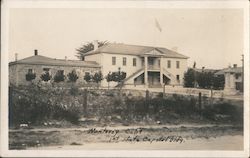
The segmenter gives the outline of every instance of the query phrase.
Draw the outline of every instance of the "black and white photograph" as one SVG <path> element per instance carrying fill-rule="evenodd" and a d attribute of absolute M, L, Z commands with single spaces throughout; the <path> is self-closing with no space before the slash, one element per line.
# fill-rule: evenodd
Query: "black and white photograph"
<path fill-rule="evenodd" d="M 156 157 L 180 156 L 185 157 L 196 156 L 215 157 L 249 157 L 249 152 L 249 23 L 249 1 L 208 1 L 204 2 L 198 1 L 116 1 L 48 1 L 44 0 L 32 1 L 24 1 L 6 0 L 1 3 L 2 10 L 1 39 L 1 156 L 64 156 L 68 157 L 79 156 Z"/>

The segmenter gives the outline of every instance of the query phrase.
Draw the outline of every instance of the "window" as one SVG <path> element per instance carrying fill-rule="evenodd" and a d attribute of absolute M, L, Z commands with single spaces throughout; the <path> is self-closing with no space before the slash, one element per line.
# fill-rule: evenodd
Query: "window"
<path fill-rule="evenodd" d="M 85 76 L 91 75 L 90 74 L 90 72 L 85 72 Z"/>
<path fill-rule="evenodd" d="M 123 66 L 126 66 L 126 57 L 123 57 Z"/>
<path fill-rule="evenodd" d="M 49 71 L 51 69 L 47 68 L 43 68 L 43 71 Z"/>
<path fill-rule="evenodd" d="M 180 61 L 176 61 L 176 68 L 179 69 L 180 67 Z"/>
<path fill-rule="evenodd" d="M 177 82 L 178 81 L 180 80 L 180 76 L 178 75 L 176 75 Z"/>
<path fill-rule="evenodd" d="M 136 66 L 136 58 L 133 58 L 133 66 Z"/>
<path fill-rule="evenodd" d="M 158 67 L 160 67 L 161 62 L 159 58 L 158 63 Z"/>
<path fill-rule="evenodd" d="M 49 72 L 50 68 L 43 68 L 43 71 L 48 72 Z"/>
<path fill-rule="evenodd" d="M 242 75 L 240 74 L 235 74 L 235 78 L 238 79 L 240 79 L 238 78 Z"/>
<path fill-rule="evenodd" d="M 112 65 L 116 65 L 116 57 L 112 57 Z"/>
<path fill-rule="evenodd" d="M 64 70 L 59 70 L 57 71 L 58 75 L 64 75 Z"/>
<path fill-rule="evenodd" d="M 170 68 L 171 68 L 171 61 L 169 59 L 167 62 L 167 67 Z"/>
<path fill-rule="evenodd" d="M 33 69 L 28 69 L 28 73 L 31 74 L 29 73 L 33 73 Z"/>

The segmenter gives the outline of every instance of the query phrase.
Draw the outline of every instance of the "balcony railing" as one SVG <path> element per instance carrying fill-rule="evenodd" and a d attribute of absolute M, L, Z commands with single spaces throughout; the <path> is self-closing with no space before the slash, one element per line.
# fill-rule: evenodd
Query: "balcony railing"
<path fill-rule="evenodd" d="M 148 65 L 148 70 L 160 70 L 160 66 L 158 65 Z"/>

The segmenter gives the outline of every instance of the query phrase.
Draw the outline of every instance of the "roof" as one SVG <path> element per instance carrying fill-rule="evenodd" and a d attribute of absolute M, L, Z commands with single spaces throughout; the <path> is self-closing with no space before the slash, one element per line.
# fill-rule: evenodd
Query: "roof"
<path fill-rule="evenodd" d="M 166 48 L 159 47 L 141 46 L 135 45 L 121 44 L 113 43 L 109 43 L 104 45 L 103 46 L 98 48 L 97 50 L 93 50 L 84 54 L 84 56 L 86 56 L 94 54 L 104 53 L 115 54 L 134 55 L 145 55 L 149 52 L 155 50 L 156 50 L 161 53 L 160 55 L 165 57 L 174 58 L 181 58 L 185 59 L 190 58 L 186 56 L 178 53 L 174 51 L 170 50 Z"/>
<path fill-rule="evenodd" d="M 204 69 L 195 68 L 195 71 L 200 72 L 211 73 L 215 73 L 219 71 L 221 70 L 213 69 L 208 69 L 204 68 Z M 193 68 L 192 67 L 192 69 L 193 69 Z"/>
<path fill-rule="evenodd" d="M 231 68 L 226 68 L 219 71 L 214 74 L 216 75 L 222 75 L 226 73 L 242 73 L 242 67 L 233 67 Z"/>
<path fill-rule="evenodd" d="M 25 64 L 40 65 L 44 65 L 61 66 L 69 66 L 86 67 L 100 67 L 99 64 L 93 61 L 87 61 L 73 60 L 55 59 L 39 55 L 35 55 L 24 59 L 13 62 L 10 62 L 9 65 L 20 64 Z"/>

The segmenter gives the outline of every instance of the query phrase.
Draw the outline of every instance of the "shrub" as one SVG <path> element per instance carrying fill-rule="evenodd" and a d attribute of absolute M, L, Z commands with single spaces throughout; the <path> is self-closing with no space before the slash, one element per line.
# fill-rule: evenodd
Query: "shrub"
<path fill-rule="evenodd" d="M 10 108 L 12 109 L 10 112 L 10 116 L 12 116 L 12 123 L 16 124 L 27 123 L 29 122 L 34 123 L 41 122 L 39 121 L 45 120 L 49 117 L 51 113 L 49 105 L 42 102 L 38 102 L 35 100 L 29 98 L 23 97 L 14 102 L 12 105 L 14 107 Z"/>
<path fill-rule="evenodd" d="M 52 118 L 54 119 L 61 120 L 66 120 L 72 123 L 77 124 L 80 117 L 80 111 L 79 113 L 80 109 L 79 108 L 74 106 L 69 108 L 65 108 L 65 107 L 59 105 L 55 105 L 54 107 L 53 105 L 53 114 Z"/>
<path fill-rule="evenodd" d="M 103 81 L 103 76 L 101 72 L 101 71 L 97 72 L 92 76 L 93 81 L 97 83 L 99 83 L 102 79 Z"/>
<path fill-rule="evenodd" d="M 123 85 L 123 82 L 126 77 L 126 72 L 121 71 L 121 69 L 119 66 L 118 71 L 114 72 L 111 73 L 110 71 L 106 78 L 107 82 L 109 83 L 111 81 L 117 82 L 120 87 L 124 86 Z"/>
<path fill-rule="evenodd" d="M 47 82 L 53 77 L 49 74 L 50 73 L 46 71 L 45 73 L 40 76 L 40 77 L 43 81 Z"/>
<path fill-rule="evenodd" d="M 27 73 L 26 75 L 26 79 L 27 81 L 31 81 L 35 79 L 36 78 L 36 74 L 34 73 Z"/>
<path fill-rule="evenodd" d="M 71 72 L 67 75 L 70 82 L 76 82 L 79 77 L 77 75 L 75 70 L 71 70 L 73 71 Z"/>
<path fill-rule="evenodd" d="M 64 120 L 69 121 L 73 123 L 77 123 L 81 113 L 79 103 L 69 102 L 70 106 L 64 106 L 65 102 L 67 105 L 67 101 L 63 98 L 68 94 L 65 94 L 65 90 L 61 91 L 50 89 L 42 90 L 34 86 L 25 88 L 21 91 L 17 89 L 11 92 L 10 93 L 11 100 L 9 106 L 10 125 L 15 125 L 23 123 L 34 123 L 32 124 L 40 123 L 49 119 L 53 119 Z"/>
<path fill-rule="evenodd" d="M 90 75 L 91 74 L 86 72 L 84 76 L 84 80 L 87 82 L 90 82 L 92 80 L 92 76 Z"/>
<path fill-rule="evenodd" d="M 234 122 L 241 123 L 239 124 L 243 123 L 243 109 L 242 107 L 238 107 L 234 105 L 227 103 L 220 103 L 212 106 L 208 106 L 203 109 L 202 112 L 203 117 L 204 117 L 210 120 L 217 120 L 217 115 L 228 116 L 223 119 L 220 121 Z"/>
<path fill-rule="evenodd" d="M 79 91 L 78 87 L 74 86 L 73 85 L 70 89 L 70 94 L 74 96 L 76 96 L 79 92 Z"/>
<path fill-rule="evenodd" d="M 65 80 L 65 76 L 62 71 L 57 71 L 57 72 L 54 77 L 54 81 L 57 82 L 63 82 Z"/>

